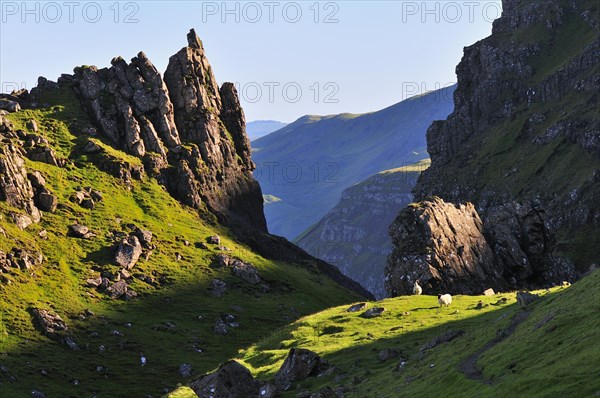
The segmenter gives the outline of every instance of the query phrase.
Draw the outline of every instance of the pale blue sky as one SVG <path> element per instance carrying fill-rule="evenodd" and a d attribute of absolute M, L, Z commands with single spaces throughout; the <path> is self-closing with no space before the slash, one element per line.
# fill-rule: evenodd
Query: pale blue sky
<path fill-rule="evenodd" d="M 490 35 L 492 18 L 499 16 L 501 6 L 499 1 L 295 1 L 217 2 L 205 1 L 154 1 L 120 2 L 110 1 L 28 2 L 25 9 L 21 1 L 0 1 L 0 82 L 2 91 L 10 91 L 16 85 L 32 88 L 40 74 L 54 80 L 62 73 L 70 73 L 75 65 L 109 66 L 112 57 L 120 55 L 128 60 L 143 49 L 161 72 L 165 70 L 169 57 L 186 45 L 186 34 L 193 26 L 201 38 L 218 82 L 231 81 L 239 83 L 242 103 L 248 120 L 273 119 L 289 122 L 305 114 L 361 113 L 381 109 L 418 92 L 434 89 L 456 81 L 455 68 L 462 55 L 462 48 Z"/>

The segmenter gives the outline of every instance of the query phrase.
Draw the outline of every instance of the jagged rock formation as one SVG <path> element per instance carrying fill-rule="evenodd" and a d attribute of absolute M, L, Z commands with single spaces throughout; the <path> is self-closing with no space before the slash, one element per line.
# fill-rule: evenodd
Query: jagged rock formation
<path fill-rule="evenodd" d="M 206 206 L 224 220 L 234 219 L 251 225 L 258 230 L 266 232 L 266 224 L 262 210 L 262 196 L 259 185 L 252 177 L 254 166 L 250 157 L 250 145 L 245 133 L 245 118 L 233 84 L 226 83 L 219 89 L 200 40 L 192 29 L 188 35 L 188 45 L 170 58 L 164 79 L 142 51 L 128 63 L 120 57 L 113 58 L 111 68 L 76 67 L 74 77 L 62 77 L 68 81 L 72 80 L 82 104 L 101 133 L 116 146 L 144 160 L 147 173 L 158 178 L 175 197 L 191 207 L 200 208 Z"/>
<path fill-rule="evenodd" d="M 0 145 L 0 200 L 5 201 L 11 206 L 22 210 L 27 214 L 15 214 L 15 220 L 19 219 L 23 221 L 20 226 L 27 226 L 34 222 L 39 222 L 41 215 L 34 202 L 34 192 L 31 184 L 27 177 L 27 172 L 24 166 L 24 161 L 17 147 L 9 143 L 4 143 Z"/>
<path fill-rule="evenodd" d="M 357 281 L 379 299 L 386 296 L 383 277 L 386 260 L 392 249 L 388 233 L 382 226 L 390 225 L 399 211 L 413 201 L 412 191 L 420 172 L 428 166 L 428 160 L 412 166 L 408 166 L 379 173 L 358 184 L 346 189 L 342 194 L 340 201 L 326 216 L 300 236 L 296 243 L 310 254 L 336 266 L 347 276 Z"/>
<path fill-rule="evenodd" d="M 600 18 L 590 2 L 503 0 L 503 16 L 495 21 L 491 36 L 465 49 L 463 59 L 457 67 L 458 86 L 455 93 L 455 111 L 444 121 L 434 122 L 427 132 L 428 149 L 433 164 L 420 178 L 414 192 L 418 201 L 433 195 L 455 205 L 454 219 L 441 225 L 434 223 L 450 205 L 441 201 L 429 201 L 404 211 L 389 230 L 397 245 L 386 270 L 389 293 L 400 294 L 406 291 L 406 278 L 419 278 L 422 271 L 430 290 L 445 288 L 455 292 L 482 291 L 488 287 L 540 285 L 558 283 L 576 276 L 573 264 L 560 256 L 572 259 L 579 270 L 586 269 L 600 251 L 600 189 L 600 123 L 598 97 L 600 86 Z M 473 210 L 482 221 L 482 227 L 476 231 L 476 252 L 492 253 L 491 263 L 470 255 L 469 249 L 458 256 L 460 246 L 474 237 L 460 231 L 447 228 L 457 220 L 474 219 Z M 403 236 L 410 236 L 418 241 L 417 250 L 401 242 Z M 445 265 L 425 256 L 426 252 L 441 256 L 453 253 L 459 257 L 439 257 Z M 481 283 L 478 287 L 466 282 L 466 275 L 474 275 Z M 442 241 L 435 242 L 426 234 L 428 230 Z M 418 266 L 414 263 L 418 257 L 423 262 Z"/>

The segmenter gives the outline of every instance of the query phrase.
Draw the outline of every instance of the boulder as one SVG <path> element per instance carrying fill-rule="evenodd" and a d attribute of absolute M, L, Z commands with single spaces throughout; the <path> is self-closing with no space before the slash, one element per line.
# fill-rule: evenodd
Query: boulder
<path fill-rule="evenodd" d="M 153 248 L 152 244 L 153 234 L 152 232 L 148 230 L 144 230 L 136 227 L 136 228 L 133 233 L 138 239 L 139 241 L 145 249 L 151 249 Z"/>
<path fill-rule="evenodd" d="M 355 304 L 346 309 L 346 312 L 356 312 L 361 311 L 366 308 L 367 304 L 365 303 L 358 303 L 356 304 Z"/>
<path fill-rule="evenodd" d="M 190 388 L 201 398 L 217 398 L 258 397 L 260 384 L 254 378 L 249 370 L 242 365 L 235 361 L 228 361 L 220 366 L 214 373 L 208 374 L 195 381 L 190 384 Z"/>
<path fill-rule="evenodd" d="M 397 358 L 400 354 L 399 350 L 393 349 L 383 349 L 385 350 L 381 350 L 378 354 L 378 359 L 380 363 L 382 363 L 388 361 L 388 360 Z"/>
<path fill-rule="evenodd" d="M 107 294 L 112 298 L 114 299 L 118 299 L 124 296 L 128 290 L 128 286 L 126 281 L 124 280 L 120 280 L 110 285 L 106 290 Z"/>
<path fill-rule="evenodd" d="M 518 304 L 522 307 L 520 308 L 525 308 L 535 301 L 539 298 L 539 295 L 530 293 L 531 292 L 523 291 L 519 291 L 516 293 L 516 297 Z"/>
<path fill-rule="evenodd" d="M 220 297 L 224 294 L 227 289 L 227 287 L 226 282 L 220 279 L 216 278 L 211 281 L 209 288 L 208 288 L 212 295 L 216 297 Z"/>
<path fill-rule="evenodd" d="M 253 285 L 259 284 L 261 281 L 258 271 L 253 265 L 243 262 L 239 260 L 234 260 L 232 264 L 231 272 L 236 276 L 245 281 Z"/>
<path fill-rule="evenodd" d="M 12 113 L 17 112 L 21 110 L 21 107 L 18 102 L 10 100 L 4 98 L 0 98 L 0 109 Z"/>
<path fill-rule="evenodd" d="M 287 391 L 295 387 L 297 383 L 302 381 L 312 376 L 316 376 L 331 367 L 327 362 L 323 360 L 315 353 L 306 349 L 297 349 L 293 348 L 289 352 L 284 362 L 279 370 L 276 374 L 274 379 L 274 383 L 277 388 L 282 391 Z"/>
<path fill-rule="evenodd" d="M 187 363 L 185 363 L 179 366 L 179 373 L 180 377 L 187 378 L 191 377 L 192 373 L 192 369 L 193 370 L 191 365 Z"/>
<path fill-rule="evenodd" d="M 487 289 L 483 292 L 484 297 L 485 296 L 494 296 L 495 294 L 494 290 L 491 288 L 489 288 Z"/>
<path fill-rule="evenodd" d="M 219 236 L 218 235 L 214 235 L 207 238 L 207 243 L 212 244 L 219 245 L 221 241 Z"/>
<path fill-rule="evenodd" d="M 42 333 L 53 340 L 62 341 L 67 335 L 68 328 L 66 324 L 59 315 L 49 310 L 37 308 L 33 308 L 32 311 L 35 325 L 42 331 Z"/>
<path fill-rule="evenodd" d="M 37 199 L 37 203 L 40 210 L 52 213 L 56 211 L 58 204 L 58 200 L 57 196 L 53 194 L 46 190 L 47 191 L 40 192 Z"/>
<path fill-rule="evenodd" d="M 115 262 L 120 266 L 128 270 L 132 269 L 137 262 L 142 252 L 142 246 L 137 236 L 133 235 L 129 235 L 128 237 L 123 239 L 120 243 L 115 254 Z"/>
<path fill-rule="evenodd" d="M 375 307 L 370 309 L 369 309 L 364 312 L 360 315 L 363 318 L 369 319 L 378 317 L 382 315 L 386 310 L 385 308 L 381 307 Z"/>
<path fill-rule="evenodd" d="M 29 130 L 35 132 L 36 134 L 39 130 L 39 128 L 37 122 L 33 119 L 31 119 L 26 122 L 26 126 Z"/>
<path fill-rule="evenodd" d="M 89 230 L 87 226 L 76 224 L 70 226 L 70 233 L 75 237 L 83 239 L 90 239 L 95 236 L 95 234 Z"/>

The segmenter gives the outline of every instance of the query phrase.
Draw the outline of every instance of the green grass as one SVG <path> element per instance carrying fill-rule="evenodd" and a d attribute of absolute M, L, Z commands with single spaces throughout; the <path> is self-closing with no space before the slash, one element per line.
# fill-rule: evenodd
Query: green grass
<path fill-rule="evenodd" d="M 0 223 L 8 238 L 0 237 L 0 250 L 9 251 L 14 247 L 44 252 L 44 264 L 29 271 L 16 271 L 6 276 L 10 283 L 0 285 L 0 363 L 16 376 L 16 381 L 8 382 L 0 373 L 0 397 L 26 397 L 34 387 L 52 397 L 161 395 L 165 389 L 188 382 L 178 375 L 178 366 L 190 362 L 196 376 L 210 370 L 269 332 L 301 316 L 335 305 L 356 300 L 357 296 L 345 290 L 308 265 L 294 265 L 265 259 L 235 241 L 229 230 L 207 221 L 214 218 L 210 214 L 182 206 L 151 178 L 133 181 L 129 185 L 99 169 L 98 165 L 106 161 L 140 165 L 140 160 L 112 148 L 108 143 L 96 140 L 105 150 L 101 155 L 88 156 L 79 154 L 77 150 L 83 139 L 71 133 L 88 124 L 76 104 L 64 91 L 47 100 L 49 108 L 22 111 L 8 116 L 17 128 L 24 128 L 28 119 L 35 119 L 58 156 L 69 160 L 64 168 L 26 160 L 27 170 L 39 170 L 46 179 L 48 188 L 58 196 L 59 208 L 55 214 L 45 214 L 41 222 L 21 232 L 10 220 L 9 211 L 16 211 L 0 201 Z M 164 278 L 166 284 L 157 288 L 136 279 L 129 286 L 141 296 L 132 302 L 117 301 L 85 286 L 85 280 L 98 271 L 117 272 L 110 248 L 117 240 L 113 232 L 128 232 L 127 223 L 152 230 L 157 248 L 147 261 L 141 260 L 132 271 Z M 230 255 L 254 264 L 272 289 L 266 294 L 234 277 L 227 271 L 210 268 L 210 262 L 219 251 L 215 244 L 205 251 L 194 246 L 213 234 L 219 234 Z M 41 335 L 33 326 L 29 309 L 33 307 L 52 308 L 67 322 L 81 350 L 73 351 Z M 92 210 L 85 209 L 67 200 L 78 186 L 90 186 L 103 192 L 105 199 Z M 211 329 L 216 318 L 223 312 L 237 314 L 241 327 L 226 336 L 216 336 Z M 74 223 L 86 224 L 98 235 L 90 241 L 67 237 L 68 227 Z M 215 276 L 225 280 L 229 288 L 223 297 L 212 297 L 206 288 Z M 139 361 L 140 351 L 148 358 L 148 366 L 141 367 Z M 80 316 L 87 308 L 96 315 L 85 319 Z M 37 234 L 44 229 L 48 232 L 48 240 L 41 240 Z M 113 329 L 122 332 L 124 336 L 112 336 Z M 200 347 L 204 352 L 197 353 L 192 346 Z M 176 261 L 176 253 L 181 253 L 182 261 Z M 169 321 L 175 328 L 165 326 Z"/>
<path fill-rule="evenodd" d="M 329 309 L 303 318 L 274 332 L 268 337 L 240 352 L 236 359 L 250 368 L 254 375 L 263 380 L 270 379 L 281 365 L 290 348 L 301 347 L 315 351 L 339 369 L 331 376 L 309 379 L 282 397 L 295 397 L 299 391 L 316 391 L 325 386 L 350 388 L 347 397 L 446 396 L 452 397 L 471 396 L 500 397 L 522 396 L 533 397 L 566 396 L 591 397 L 600 390 L 600 270 L 569 287 L 560 287 L 537 292 L 543 297 L 529 307 L 530 315 L 510 336 L 482 354 L 476 364 L 489 384 L 469 379 L 459 370 L 462 361 L 494 338 L 511 323 L 511 318 L 522 310 L 515 302 L 515 293 L 499 294 L 491 297 L 479 296 L 456 296 L 450 308 L 438 308 L 436 296 L 407 296 L 384 300 L 368 306 L 383 306 L 388 310 L 379 318 L 368 320 L 359 317 L 359 313 L 346 313 L 346 305 Z M 421 353 L 419 348 L 447 330 L 464 330 L 466 335 Z M 400 358 L 379 364 L 377 357 L 379 351 L 388 348 L 398 349 L 407 363 L 400 372 L 394 372 Z M 480 299 L 485 304 L 482 309 L 475 308 Z M 353 377 L 363 381 L 352 383 Z"/>

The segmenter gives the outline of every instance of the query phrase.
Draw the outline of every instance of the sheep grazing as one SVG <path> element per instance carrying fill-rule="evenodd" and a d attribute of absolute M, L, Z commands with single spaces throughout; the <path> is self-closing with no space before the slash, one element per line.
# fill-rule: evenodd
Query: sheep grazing
<path fill-rule="evenodd" d="M 452 296 L 449 294 L 441 294 L 439 295 L 438 296 L 438 302 L 440 306 L 444 306 L 448 307 L 452 302 Z"/>
<path fill-rule="evenodd" d="M 413 294 L 416 295 L 421 295 L 422 293 L 422 287 L 419 285 L 418 281 L 419 280 L 415 281 L 413 288 Z"/>

